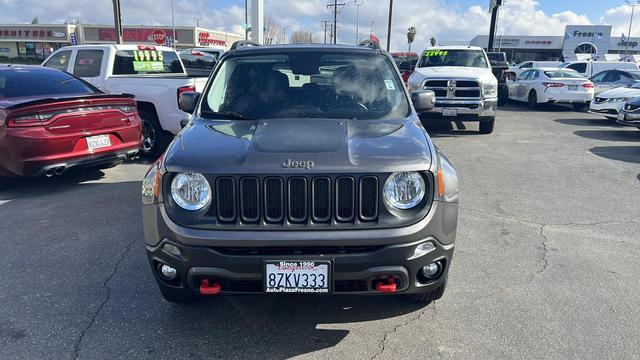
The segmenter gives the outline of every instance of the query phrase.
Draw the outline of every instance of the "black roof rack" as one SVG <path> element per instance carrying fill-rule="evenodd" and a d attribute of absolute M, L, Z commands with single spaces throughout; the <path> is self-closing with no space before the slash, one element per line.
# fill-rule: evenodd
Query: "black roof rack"
<path fill-rule="evenodd" d="M 362 41 L 359 44 L 359 46 L 366 47 L 370 48 L 374 50 L 381 50 L 380 44 L 370 39 L 367 39 Z"/>
<path fill-rule="evenodd" d="M 259 44 L 251 41 L 245 40 L 240 40 L 235 42 L 234 42 L 231 47 L 230 50 L 234 50 L 245 47 L 257 47 L 261 45 Z"/>

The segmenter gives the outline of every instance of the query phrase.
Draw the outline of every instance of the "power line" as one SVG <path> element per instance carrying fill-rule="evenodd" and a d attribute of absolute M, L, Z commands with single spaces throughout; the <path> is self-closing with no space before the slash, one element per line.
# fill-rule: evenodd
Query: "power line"
<path fill-rule="evenodd" d="M 337 38 L 337 16 L 339 11 L 339 7 L 343 7 L 347 5 L 344 3 L 339 3 L 335 0 L 333 4 L 326 5 L 328 9 L 333 12 L 333 43 L 336 44 Z M 333 8 L 332 10 L 330 9 Z"/>

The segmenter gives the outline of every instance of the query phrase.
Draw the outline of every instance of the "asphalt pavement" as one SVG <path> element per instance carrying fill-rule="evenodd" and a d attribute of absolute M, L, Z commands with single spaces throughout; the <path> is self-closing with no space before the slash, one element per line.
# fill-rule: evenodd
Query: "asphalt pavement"
<path fill-rule="evenodd" d="M 0 197 L 0 359 L 228 359 L 233 358 L 414 359 L 640 359 L 640 130 L 618 126 L 610 120 L 560 106 L 550 106 L 531 112 L 524 106 L 510 104 L 499 112 L 493 135 L 478 135 L 476 123 L 467 124 L 468 130 L 429 129 L 434 141 L 446 153 L 460 174 L 461 206 L 457 242 L 447 290 L 442 299 L 422 308 L 401 297 L 303 296 L 247 296 L 215 298 L 197 305 L 181 306 L 163 302 L 152 276 L 144 253 L 139 196 L 142 177 L 149 164 L 132 163 L 101 171 L 88 170 L 50 179 L 32 179 L 13 183 Z"/>

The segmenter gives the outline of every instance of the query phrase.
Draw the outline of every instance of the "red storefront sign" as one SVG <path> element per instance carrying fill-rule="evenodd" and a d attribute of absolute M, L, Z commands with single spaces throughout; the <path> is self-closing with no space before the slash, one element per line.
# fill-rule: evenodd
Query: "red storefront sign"
<path fill-rule="evenodd" d="M 153 42 L 160 45 L 164 45 L 167 34 L 173 33 L 171 29 L 125 29 L 123 31 L 123 40 L 127 42 L 136 42 L 140 43 L 149 42 Z M 115 29 L 107 28 L 100 28 L 98 35 L 100 41 L 115 41 Z"/>
<path fill-rule="evenodd" d="M 209 46 L 213 45 L 226 46 L 226 41 L 224 40 L 218 39 L 214 39 L 209 32 L 200 32 L 198 35 L 198 42 L 200 46 Z"/>

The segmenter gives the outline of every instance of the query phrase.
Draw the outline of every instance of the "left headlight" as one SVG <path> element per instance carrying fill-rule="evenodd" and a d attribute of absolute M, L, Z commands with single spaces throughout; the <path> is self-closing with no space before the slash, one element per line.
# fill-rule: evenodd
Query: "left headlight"
<path fill-rule="evenodd" d="M 211 202 L 212 196 L 212 192 L 209 183 L 203 175 L 198 173 L 179 173 L 173 178 L 171 185 L 171 194 L 174 201 L 182 208 L 186 210 L 193 211 L 200 210 L 205 207 Z"/>
<path fill-rule="evenodd" d="M 482 85 L 482 89 L 484 97 L 497 97 L 497 84 L 491 83 L 483 83 Z"/>
<path fill-rule="evenodd" d="M 426 192 L 426 186 L 423 178 L 418 172 L 399 172 L 393 174 L 386 180 L 383 191 L 386 202 L 395 208 L 403 210 L 410 209 L 418 205 L 424 197 Z"/>

